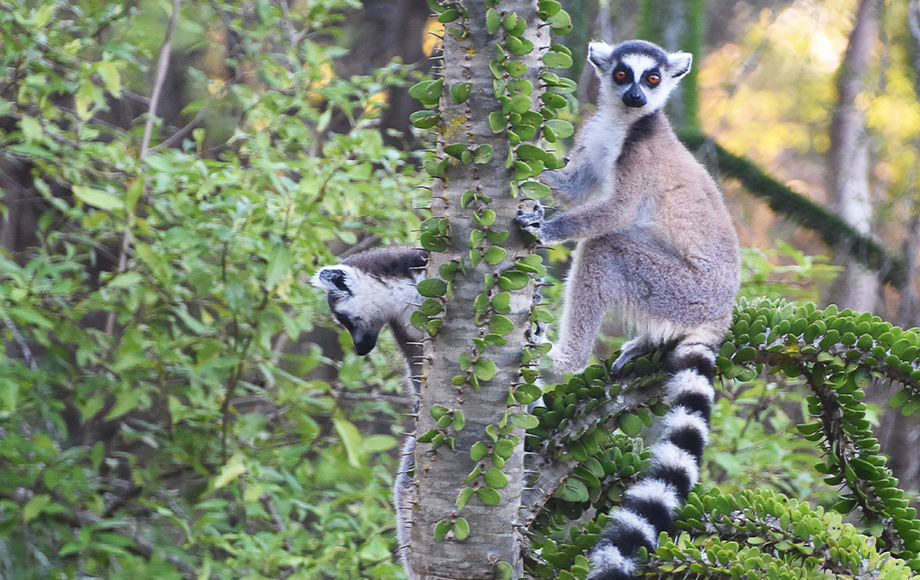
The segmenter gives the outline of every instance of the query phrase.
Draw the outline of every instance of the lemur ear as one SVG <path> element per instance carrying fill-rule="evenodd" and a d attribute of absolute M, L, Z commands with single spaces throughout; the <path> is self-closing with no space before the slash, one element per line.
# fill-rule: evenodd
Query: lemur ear
<path fill-rule="evenodd" d="M 350 294 L 351 292 L 347 284 L 347 272 L 341 268 L 333 266 L 322 267 L 311 279 L 311 284 L 317 287 L 322 288 L 328 291 L 333 290 L 348 292 Z"/>
<path fill-rule="evenodd" d="M 674 79 L 679 79 L 686 75 L 690 70 L 692 62 L 692 54 L 685 52 L 676 52 L 668 55 L 668 66 L 669 72 Z"/>
<path fill-rule="evenodd" d="M 603 70 L 610 64 L 609 61 L 613 51 L 613 47 L 604 42 L 590 42 L 588 48 L 588 60 L 598 71 Z"/>

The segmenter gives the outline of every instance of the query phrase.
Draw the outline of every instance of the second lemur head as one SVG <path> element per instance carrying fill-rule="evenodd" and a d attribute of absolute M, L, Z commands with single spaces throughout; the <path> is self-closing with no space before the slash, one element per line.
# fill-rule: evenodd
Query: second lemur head
<path fill-rule="evenodd" d="M 395 323 L 401 326 L 408 324 L 408 317 L 420 301 L 416 286 L 419 280 L 424 278 L 428 255 L 424 250 L 399 247 L 386 247 L 355 254 L 340 264 L 320 268 L 312 278 L 311 283 L 327 292 L 327 302 L 334 317 L 351 334 L 357 354 L 364 356 L 375 347 L 379 334 L 385 324 Z"/>
<path fill-rule="evenodd" d="M 613 46 L 600 42 L 590 42 L 588 49 L 588 59 L 595 68 L 600 79 L 601 107 L 612 107 L 614 111 L 626 114 L 632 117 L 640 117 L 661 109 L 681 78 L 687 74 L 691 67 L 692 55 L 684 52 L 668 53 L 655 44 L 640 40 L 632 40 Z"/>

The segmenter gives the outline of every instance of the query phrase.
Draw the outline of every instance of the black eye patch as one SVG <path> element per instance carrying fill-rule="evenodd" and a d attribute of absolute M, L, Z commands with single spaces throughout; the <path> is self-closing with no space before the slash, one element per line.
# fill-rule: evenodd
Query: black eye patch
<path fill-rule="evenodd" d="M 642 80 L 644 84 L 650 87 L 655 87 L 659 85 L 661 81 L 661 74 L 659 68 L 654 68 L 645 72 L 642 76 Z"/>
<path fill-rule="evenodd" d="M 350 332 L 353 332 L 355 325 L 351 319 L 346 316 L 342 315 L 337 312 L 333 312 L 336 319 L 344 328 Z"/>
<path fill-rule="evenodd" d="M 620 63 L 614 70 L 612 74 L 613 81 L 618 85 L 628 84 L 633 82 L 633 74 L 631 69 Z"/>
<path fill-rule="evenodd" d="M 320 274 L 320 279 L 325 282 L 334 285 L 337 290 L 351 295 L 352 293 L 348 287 L 346 281 L 346 275 L 344 271 L 337 269 L 328 269 L 322 271 Z"/>

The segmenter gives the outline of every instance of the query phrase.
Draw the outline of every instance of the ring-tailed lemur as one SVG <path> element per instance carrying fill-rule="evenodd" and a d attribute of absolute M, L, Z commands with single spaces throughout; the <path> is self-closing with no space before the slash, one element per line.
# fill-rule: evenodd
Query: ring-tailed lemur
<path fill-rule="evenodd" d="M 729 326 L 740 277 L 740 255 L 737 236 L 721 194 L 710 175 L 679 142 L 662 111 L 670 92 L 690 69 L 692 55 L 680 52 L 669 54 L 655 44 L 633 40 L 613 47 L 596 41 L 589 45 L 588 56 L 601 81 L 597 112 L 580 131 L 568 166 L 544 174 L 542 180 L 575 207 L 544 222 L 542 206 L 520 212 L 515 221 L 545 244 L 579 239 L 566 286 L 560 338 L 550 355 L 556 371 L 578 371 L 586 366 L 603 314 L 615 309 L 639 335 L 625 345 L 613 368 L 618 372 L 626 362 L 658 346 L 674 345 L 668 357 L 669 378 L 665 387 L 672 404 L 655 450 L 652 467 L 640 483 L 626 491 L 621 507 L 611 513 L 612 522 L 593 551 L 591 580 L 626 579 L 636 568 L 635 556 L 639 546 L 654 551 L 659 533 L 670 528 L 676 507 L 680 507 L 697 481 L 700 462 L 708 437 L 715 355 Z"/>
<path fill-rule="evenodd" d="M 365 355 L 373 349 L 384 324 L 389 326 L 408 363 L 409 395 L 417 412 L 420 387 L 419 378 L 422 371 L 421 333 L 410 324 L 409 317 L 422 300 L 415 286 L 424 277 L 428 254 L 425 250 L 400 247 L 385 247 L 353 255 L 340 264 L 319 269 L 311 280 L 313 285 L 326 290 L 329 307 L 337 321 L 351 333 L 358 355 Z M 412 503 L 412 472 L 414 465 L 415 437 L 409 435 L 404 444 L 398 473 L 394 481 L 393 499 L 397 517 L 397 540 L 401 561 L 409 576 L 407 515 Z"/>

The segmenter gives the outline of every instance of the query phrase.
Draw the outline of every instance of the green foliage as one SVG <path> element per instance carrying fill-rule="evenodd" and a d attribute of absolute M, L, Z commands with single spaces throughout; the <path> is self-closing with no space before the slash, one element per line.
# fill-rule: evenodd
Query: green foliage
<path fill-rule="evenodd" d="M 761 297 L 770 298 L 780 298 L 808 302 L 818 302 L 821 288 L 835 277 L 841 268 L 827 263 L 827 258 L 823 256 L 810 256 L 781 240 L 776 240 L 776 249 L 764 250 L 752 247 L 742 249 L 742 284 L 740 294 L 750 299 Z M 785 265 L 775 265 L 776 261 L 789 263 Z"/>
<path fill-rule="evenodd" d="M 649 577 L 818 578 L 828 569 L 846 578 L 871 574 L 886 578 L 907 578 L 920 567 L 920 524 L 872 435 L 862 389 L 874 375 L 900 386 L 890 403 L 909 415 L 920 409 L 920 331 L 899 329 L 875 316 L 830 307 L 822 311 L 809 304 L 799 306 L 779 300 L 740 298 L 733 325 L 717 361 L 724 394 L 713 407 L 712 447 L 707 455 L 708 479 L 720 487 L 690 500 L 677 527 L 687 533 L 664 539 L 646 569 Z M 528 432 L 528 447 L 554 451 L 557 461 L 574 461 L 574 468 L 547 506 L 549 518 L 540 519 L 534 547 L 541 550 L 530 566 L 537 577 L 552 577 L 560 567 L 573 577 L 585 577 L 578 556 L 593 544 L 607 517 L 602 515 L 566 539 L 559 530 L 567 518 L 578 518 L 590 506 L 605 514 L 637 475 L 632 466 L 642 467 L 641 442 L 636 437 L 650 422 L 648 412 L 664 413 L 655 396 L 664 377 L 658 373 L 660 352 L 638 359 L 623 369 L 627 377 L 614 380 L 607 370 L 612 359 L 546 391 L 545 407 L 534 409 L 541 424 Z M 827 503 L 835 514 L 777 494 L 770 488 Z M 866 523 L 862 530 L 841 522 L 841 514 L 857 513 Z M 609 439 L 603 425 L 615 417 L 622 432 Z"/>
<path fill-rule="evenodd" d="M 338 239 L 352 244 L 361 231 L 400 241 L 417 225 L 410 188 L 416 180 L 402 153 L 385 146 L 374 124 L 373 95 L 400 81 L 398 67 L 348 81 L 332 76 L 338 48 L 317 43 L 315 33 L 338 36 L 335 24 L 350 3 L 329 0 L 288 21 L 278 6 L 213 3 L 183 17 L 173 47 L 209 45 L 205 27 L 219 21 L 236 39 L 233 65 L 252 71 L 251 79 L 230 79 L 211 95 L 205 87 L 219 82 L 206 67 L 175 70 L 202 99 L 188 104 L 189 112 L 205 111 L 205 125 L 164 147 L 158 129 L 143 160 L 141 132 L 100 120 L 127 93 L 146 93 L 142 79 L 151 74 L 163 30 L 159 6 L 145 2 L 132 9 L 112 3 L 6 3 L 0 11 L 0 63 L 10 76 L 0 88 L 0 111 L 11 124 L 0 133 L 0 156 L 30 166 L 35 192 L 43 200 L 36 245 L 0 256 L 3 363 L 0 367 L 0 543 L 0 576 L 20 578 L 80 577 L 282 577 L 318 578 L 393 577 L 390 492 L 397 439 L 390 434 L 363 435 L 354 422 L 393 412 L 388 406 L 340 404 L 334 395 L 358 369 L 354 358 L 347 359 L 338 384 L 301 378 L 323 361 L 318 348 L 287 349 L 313 328 L 319 298 L 305 282 L 318 258 L 331 259 L 326 245 Z M 289 26 L 312 33 L 291 44 L 286 35 Z M 351 129 L 337 135 L 328 131 L 334 116 Z"/>
<path fill-rule="evenodd" d="M 682 518 L 677 527 L 688 531 L 661 543 L 656 554 L 662 561 L 654 566 L 658 572 L 649 577 L 683 578 L 703 574 L 714 577 L 787 579 L 826 578 L 826 570 L 832 570 L 836 577 L 846 578 L 850 577 L 909 578 L 912 574 L 904 561 L 891 557 L 880 550 L 876 539 L 859 533 L 851 524 L 843 523 L 841 515 L 818 508 L 812 509 L 808 504 L 763 490 L 726 494 L 714 489 L 707 493 L 691 497 L 682 511 Z"/>

